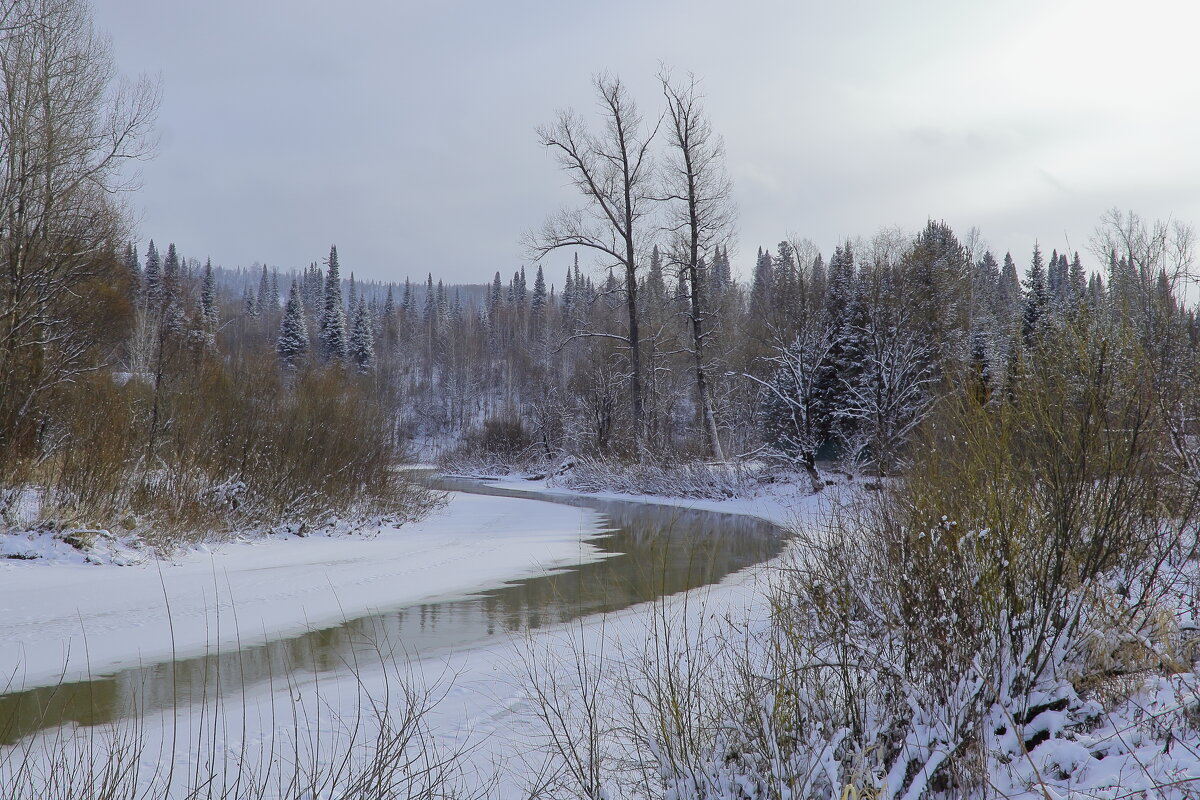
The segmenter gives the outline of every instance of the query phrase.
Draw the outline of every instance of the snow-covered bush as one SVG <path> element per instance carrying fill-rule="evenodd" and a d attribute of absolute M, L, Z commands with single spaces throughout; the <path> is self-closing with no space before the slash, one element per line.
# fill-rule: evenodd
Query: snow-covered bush
<path fill-rule="evenodd" d="M 795 558 L 774 576 L 768 619 L 718 620 L 702 612 L 675 626 L 656 616 L 643 651 L 564 670 L 560 684 L 539 671 L 538 713 L 554 738 L 560 769 L 587 766 L 587 782 L 576 780 L 575 794 L 702 800 L 798 800 L 802 798 L 1187 797 L 1200 795 L 1200 690 L 1197 683 L 1198 500 L 1191 474 L 1181 470 L 1137 344 L 1119 330 L 1050 333 L 1007 378 L 1007 398 L 969 390 L 946 398 L 917 432 L 907 473 L 834 509 L 826 524 L 800 531 Z M 654 474 L 582 460 L 562 480 L 580 488 L 663 491 Z M 585 725 L 564 725 L 565 712 L 583 710 Z M 571 726 L 587 732 L 586 739 L 570 740 Z M 583 674 L 590 683 L 565 692 Z M 599 698 L 579 707 L 574 697 Z"/>
<path fill-rule="evenodd" d="M 605 491 L 626 494 L 644 494 L 707 499 L 725 499 L 750 496 L 760 486 L 763 470 L 762 465 L 748 465 L 737 462 L 714 464 L 702 462 L 688 462 L 676 464 L 635 463 L 629 464 L 580 456 L 569 469 L 557 471 L 549 477 L 549 483 L 580 491 L 595 492 Z"/>
<path fill-rule="evenodd" d="M 908 474 L 838 510 L 828 527 L 802 535 L 802 551 L 774 586 L 771 622 L 752 632 L 733 689 L 725 688 L 727 714 L 703 759 L 664 765 L 667 796 L 697 798 L 837 797 L 849 787 L 879 798 L 1060 796 L 1082 790 L 1099 797 L 1146 790 L 1181 797 L 1200 788 L 1200 766 L 1191 662 L 1176 615 L 1195 588 L 1197 507 L 1193 485 L 1172 476 L 1150 383 L 1139 368 L 1136 348 L 1119 337 L 1095 336 L 1082 341 L 1064 335 L 1058 345 L 1033 354 L 1025 372 L 1014 377 L 1011 398 L 997 405 L 967 392 L 944 402 L 920 437 Z M 1164 682 L 1157 672 L 1185 672 Z"/>
<path fill-rule="evenodd" d="M 478 426 L 466 432 L 457 447 L 443 453 L 438 459 L 438 465 L 443 472 L 461 475 L 489 477 L 507 475 L 515 471 L 540 471 L 546 458 L 543 448 L 533 441 L 520 417 L 513 415 L 488 417 Z"/>

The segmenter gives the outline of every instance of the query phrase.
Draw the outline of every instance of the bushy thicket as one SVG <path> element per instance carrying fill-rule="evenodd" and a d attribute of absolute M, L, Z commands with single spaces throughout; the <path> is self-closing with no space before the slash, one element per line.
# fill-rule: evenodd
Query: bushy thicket
<path fill-rule="evenodd" d="M 947 398 L 919 433 L 906 474 L 841 509 L 829 526 L 802 536 L 803 550 L 775 583 L 772 622 L 761 631 L 762 647 L 747 649 L 722 697 L 709 748 L 692 764 L 666 764 L 674 796 L 701 798 L 829 797 L 852 788 L 873 797 L 985 797 L 1011 784 L 1009 772 L 1033 777 L 1043 789 L 1105 784 L 1088 766 L 1154 742 L 1171 750 L 1160 721 L 1127 719 L 1128 748 L 1089 750 L 1073 744 L 1074 762 L 1060 765 L 1064 743 L 1100 726 L 1113 704 L 1158 671 L 1191 670 L 1179 620 L 1195 587 L 1198 482 L 1183 470 L 1169 442 L 1171 425 L 1155 387 L 1162 382 L 1130 328 L 1088 322 L 1051 334 L 1025 354 L 1004 399 L 964 390 Z M 1127 776 L 1116 772 L 1110 789 L 1152 786 L 1187 793 L 1170 766 L 1157 762 Z M 1196 730 L 1177 728 L 1178 741 L 1193 741 Z"/>
<path fill-rule="evenodd" d="M 563 455 L 563 451 L 532 440 L 517 416 L 487 419 L 481 427 L 466 434 L 458 446 L 439 457 L 438 464 L 443 471 L 471 476 L 501 476 L 516 472 L 546 480 L 549 485 L 587 492 L 612 492 L 635 495 L 641 494 L 710 499 L 726 499 L 748 496 L 771 479 L 764 464 L 735 462 L 713 464 L 672 454 L 655 457 L 651 455 L 632 463 L 608 457 Z"/>
<path fill-rule="evenodd" d="M 107 372 L 98 373 L 64 391 L 44 429 L 45 455 L 25 468 L 24 481 L 42 492 L 42 523 L 137 528 L 171 539 L 247 527 L 272 527 L 284 524 L 297 531 L 335 519 L 351 521 L 369 516 L 413 517 L 424 512 L 433 498 L 394 471 L 399 453 L 386 416 L 367 385 L 335 367 L 282 376 L 274 363 L 246 362 L 232 369 L 213 361 L 154 386 L 153 381 L 136 375 L 122 384 Z"/>
<path fill-rule="evenodd" d="M 172 244 L 162 260 L 151 243 L 144 274 L 128 252 L 124 264 L 109 248 L 90 280 L 107 291 L 92 293 L 85 318 L 104 320 L 103 337 L 91 337 L 90 346 L 76 355 L 77 368 L 44 370 L 42 377 L 9 375 L 31 399 L 0 430 L 10 445 L 0 453 L 0 476 L 6 525 L 51 528 L 123 528 L 161 545 L 246 528 L 306 531 L 334 520 L 352 525 L 374 518 L 410 519 L 428 512 L 437 498 L 394 471 L 402 455 L 394 411 L 374 377 L 339 359 L 279 359 L 274 349 L 248 338 L 247 329 L 267 321 L 267 299 L 257 315 L 230 314 L 213 290 L 211 272 L 181 258 Z M 78 321 L 70 326 L 77 336 L 90 330 Z M 222 310 L 238 324 L 221 326 Z"/>

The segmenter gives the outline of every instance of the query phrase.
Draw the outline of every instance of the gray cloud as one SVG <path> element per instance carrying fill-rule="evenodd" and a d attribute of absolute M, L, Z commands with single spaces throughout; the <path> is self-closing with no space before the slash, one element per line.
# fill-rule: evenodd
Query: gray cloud
<path fill-rule="evenodd" d="M 975 224 L 994 249 L 1025 258 L 1035 237 L 1048 247 L 1082 247 L 1101 211 L 1113 205 L 1134 206 L 1145 215 L 1200 219 L 1194 187 L 1200 164 L 1190 145 L 1200 133 L 1200 114 L 1179 99 L 1189 97 L 1180 19 L 1151 42 L 1162 8 L 1071 1 L 982 5 L 955 2 L 831 4 L 776 2 L 734 5 L 710 2 L 568 4 L 274 0 L 165 3 L 146 0 L 96 0 L 97 25 L 111 34 L 122 71 L 163 75 L 162 152 L 142 169 L 139 239 L 175 240 L 184 253 L 232 266 L 261 260 L 287 267 L 318 259 L 336 242 L 346 271 L 382 280 L 435 274 L 454 281 L 485 281 L 496 269 L 509 274 L 523 259 L 518 237 L 571 197 L 551 158 L 537 146 L 533 129 L 564 105 L 591 112 L 590 75 L 608 68 L 624 76 L 652 118 L 659 105 L 654 79 L 660 61 L 702 76 L 713 123 L 726 140 L 741 216 L 738 254 L 745 270 L 757 245 L 772 246 L 790 233 L 809 236 L 828 251 L 839 238 L 894 225 L 916 230 L 931 215 L 964 231 Z M 1121 72 L 1108 64 L 1120 52 Z"/>

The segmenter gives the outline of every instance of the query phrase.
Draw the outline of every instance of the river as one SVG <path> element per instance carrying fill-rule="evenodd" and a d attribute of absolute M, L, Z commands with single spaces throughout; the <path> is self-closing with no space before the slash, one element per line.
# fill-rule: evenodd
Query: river
<path fill-rule="evenodd" d="M 0 695 L 0 743 L 10 744 L 36 731 L 70 723 L 91 727 L 138 714 L 195 703 L 223 691 L 248 689 L 298 673 L 334 674 L 349 669 L 364 647 L 377 647 L 380 641 L 396 643 L 407 657 L 422 658 L 440 652 L 469 650 L 520 630 L 540 628 L 630 606 L 718 582 L 731 574 L 778 555 L 785 541 L 778 527 L 754 517 L 647 503 L 508 490 L 476 480 L 437 478 L 436 489 L 543 500 L 590 508 L 602 515 L 608 533 L 587 540 L 607 556 L 546 575 L 514 581 L 465 599 L 406 606 L 346 621 L 341 624 L 222 653 L 141 666 L 86 680 Z"/>

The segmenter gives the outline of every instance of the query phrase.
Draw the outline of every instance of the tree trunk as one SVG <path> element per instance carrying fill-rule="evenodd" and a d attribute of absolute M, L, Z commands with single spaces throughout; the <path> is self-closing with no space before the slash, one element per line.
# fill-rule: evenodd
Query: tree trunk
<path fill-rule="evenodd" d="M 724 461 L 725 459 L 718 432 L 705 369 L 703 362 L 703 305 L 696 257 L 688 267 L 691 284 L 691 317 L 697 396 L 702 418 L 702 423 L 710 455 L 717 461 Z M 693 252 L 697 251 L 693 245 Z"/>

